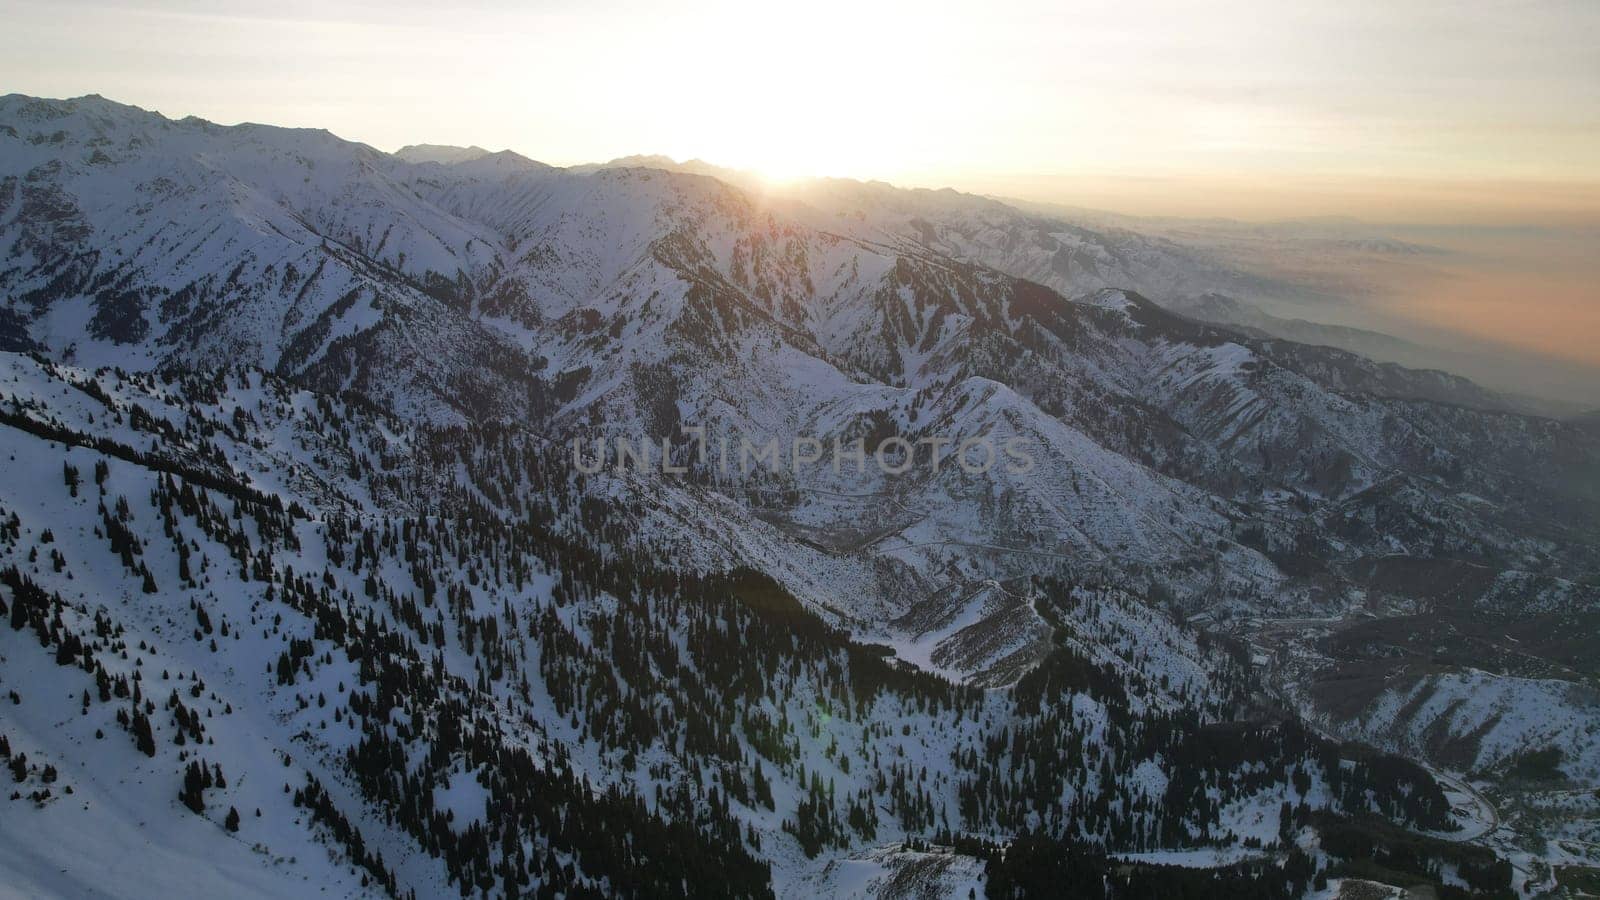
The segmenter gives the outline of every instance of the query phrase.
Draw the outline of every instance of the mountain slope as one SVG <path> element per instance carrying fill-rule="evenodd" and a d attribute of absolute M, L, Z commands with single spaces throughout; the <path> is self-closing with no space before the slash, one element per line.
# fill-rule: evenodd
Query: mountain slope
<path fill-rule="evenodd" d="M 1211 772 L 1180 783 L 1149 775 L 1155 760 L 1193 752 L 1194 728 L 1247 710 L 1245 671 L 1233 655 L 1123 595 L 1038 580 L 1015 586 L 1052 623 L 1054 648 L 1012 692 L 984 693 L 899 667 L 812 618 L 774 583 L 746 570 L 712 578 L 683 575 L 617 543 L 633 503 L 574 476 L 539 447 L 494 428 L 426 432 L 248 370 L 165 378 L 68 369 L 7 356 L 4 442 L 27 476 L 6 490 L 1 592 L 10 624 L 0 639 L 17 714 L 6 718 L 4 752 L 20 778 L 7 839 L 36 853 L 21 869 L 56 891 L 53 866 L 100 879 L 72 862 L 73 832 L 121 842 L 133 817 L 154 817 L 219 865 L 239 867 L 269 895 L 302 877 L 395 893 L 562 884 L 658 897 L 679 873 L 714 865 L 728 894 L 757 895 L 849 850 L 943 830 L 1005 835 L 1030 820 L 1075 843 L 1123 849 L 1237 843 L 1235 817 L 1298 795 L 1314 808 L 1376 812 L 1438 828 L 1449 810 L 1424 771 L 1381 757 L 1346 768 L 1338 759 L 1356 752 L 1307 735 L 1292 723 L 1257 727 L 1250 740 L 1210 737 Z M 162 882 L 133 871 L 124 893 L 154 896 Z M 257 860 L 240 860 L 227 844 L 236 838 L 258 847 Z M 382 513 L 426 497 L 428 514 Z M 1207 792 L 1214 805 L 1154 801 Z M 601 850 L 616 840 L 637 848 L 623 859 Z M 1016 734 L 1010 761 L 989 746 Z M 504 471 L 529 473 L 508 493 Z M 1310 779 L 1295 796 L 1288 768 Z"/>

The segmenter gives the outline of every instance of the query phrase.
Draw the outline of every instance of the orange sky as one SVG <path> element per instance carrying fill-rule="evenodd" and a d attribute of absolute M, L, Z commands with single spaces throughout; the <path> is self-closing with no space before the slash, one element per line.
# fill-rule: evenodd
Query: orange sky
<path fill-rule="evenodd" d="M 1544 225 L 1600 227 L 1600 179 L 1555 179 L 1467 177 L 1429 179 L 1357 174 L 1317 176 L 1252 176 L 1244 174 L 1197 174 L 1144 177 L 1108 174 L 1073 176 L 973 176 L 966 179 L 968 189 L 997 196 L 1021 198 L 1145 216 L 1216 217 L 1263 220 L 1324 216 L 1352 217 L 1379 223 L 1437 223 L 1483 225 Z"/>

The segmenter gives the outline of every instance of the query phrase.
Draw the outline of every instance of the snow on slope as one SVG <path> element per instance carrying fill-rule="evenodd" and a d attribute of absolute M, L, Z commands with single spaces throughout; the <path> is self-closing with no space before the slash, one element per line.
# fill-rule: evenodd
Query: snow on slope
<path fill-rule="evenodd" d="M 1600 698 L 1591 687 L 1568 681 L 1511 677 L 1471 670 L 1422 676 L 1388 692 L 1364 709 L 1355 729 L 1376 741 L 1419 748 L 1459 745 L 1452 753 L 1474 769 L 1495 770 L 1511 764 L 1524 754 L 1553 748 L 1561 752 L 1559 769 L 1582 785 L 1600 782 Z"/>
<path fill-rule="evenodd" d="M 70 823 L 99 845 L 126 842 L 140 815 L 194 819 L 179 797 L 185 767 L 198 758 L 223 776 L 200 792 L 207 838 L 232 840 L 215 825 L 231 806 L 241 811 L 239 839 L 259 843 L 267 893 L 298 891 L 301 860 L 323 860 L 360 886 L 360 873 L 434 895 L 461 876 L 474 828 L 512 828 L 501 769 L 473 755 L 485 733 L 558 770 L 571 767 L 586 796 L 610 790 L 679 792 L 712 773 L 717 787 L 681 796 L 697 816 L 731 816 L 783 895 L 805 893 L 837 879 L 975 883 L 972 859 L 906 857 L 886 848 L 948 820 L 968 830 L 1002 835 L 1019 814 L 1082 829 L 1081 839 L 1150 848 L 1158 832 L 1181 844 L 1232 839 L 1204 822 L 1163 827 L 1151 804 L 1170 787 L 1161 761 L 1183 747 L 1129 739 L 1134 717 L 1234 715 L 1244 673 L 1230 655 L 1126 595 L 1064 591 L 1044 579 L 1013 586 L 1052 624 L 1045 663 L 1094 673 L 1086 683 L 1034 683 L 1032 707 L 1001 691 L 964 690 L 900 669 L 783 610 L 780 588 L 743 575 L 744 600 L 704 605 L 698 594 L 721 582 L 687 582 L 682 594 L 641 594 L 667 577 L 648 562 L 664 546 L 734 558 L 705 560 L 707 570 L 793 552 L 778 532 L 747 522 L 748 535 L 720 535 L 738 515 L 696 529 L 661 517 L 715 509 L 684 500 L 700 489 L 606 474 L 585 485 L 505 430 L 434 432 L 246 370 L 157 375 L 90 372 L 7 354 L 0 382 L 0 439 L 24 477 L 0 488 L 0 564 L 17 567 L 3 593 L 14 627 L 4 632 L 4 676 L 26 712 L 3 719 L 9 762 L 31 765 L 18 811 L 52 840 Z M 1002 786 L 1039 766 L 985 749 L 1007 731 L 1050 759 L 1082 754 L 1038 812 L 996 814 L 990 804 L 1024 802 Z M 1218 798 L 1275 809 L 1291 770 L 1244 761 L 1210 772 Z M 407 821 L 414 785 L 440 817 L 430 827 L 469 843 L 435 860 L 391 816 Z M 56 874 L 98 883 L 107 873 L 56 852 L 16 864 L 30 881 Z M 794 823 L 825 796 L 831 838 L 798 838 Z M 1262 743 L 1300 760 L 1319 753 L 1289 732 Z M 560 834 L 535 830 L 518 839 L 558 853 Z M 665 545 L 629 536 L 661 525 L 681 542 Z M 885 872 L 854 877 L 852 859 L 878 859 Z M 143 748 L 129 710 L 150 721 L 150 749 Z M 795 581 L 825 586 L 841 574 L 815 570 Z M 195 848 L 218 866 L 233 866 L 231 850 L 212 852 Z M 332 799 L 301 802 L 312 778 Z M 352 822 L 364 838 L 355 842 L 329 822 Z M 127 887 L 136 896 L 162 889 L 154 879 Z M 659 721 L 638 703 L 665 704 Z M 744 607 L 780 617 L 765 625 Z M 1314 802 L 1351 803 L 1329 791 Z"/>

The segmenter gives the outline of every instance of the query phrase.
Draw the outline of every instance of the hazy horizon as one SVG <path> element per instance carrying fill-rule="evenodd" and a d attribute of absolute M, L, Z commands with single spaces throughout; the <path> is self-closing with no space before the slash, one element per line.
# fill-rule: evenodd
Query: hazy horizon
<path fill-rule="evenodd" d="M 1600 223 L 1600 5 L 1572 0 L 1536 4 L 1316 2 L 1288 5 L 1242 0 L 1201 7 L 1176 0 L 1010 1 L 987 12 L 945 3 L 825 4 L 772 10 L 707 0 L 662 9 L 630 2 L 515 4 L 485 0 L 447 11 L 419 2 L 285 2 L 263 12 L 246 3 L 2 0 L 13 33 L 28 35 L 0 61 L 0 82 L 16 92 L 59 97 L 96 93 L 168 114 L 322 128 L 385 150 L 420 142 L 512 149 L 559 166 L 650 152 L 783 176 L 840 176 L 1017 196 L 1144 215 L 1219 215 L 1244 219 L 1350 215 L 1378 222 Z"/>
<path fill-rule="evenodd" d="M 604 157 L 563 159 L 523 146 L 485 147 L 476 143 L 443 141 L 422 131 L 402 142 L 382 146 L 327 125 L 212 115 L 151 105 L 123 95 L 96 89 L 79 94 L 47 94 L 4 86 L 0 92 L 67 101 L 92 96 L 154 112 L 175 120 L 196 116 L 226 127 L 249 124 L 273 127 L 326 129 L 341 139 L 362 143 L 389 154 L 418 145 L 515 153 L 536 162 L 562 168 L 595 166 L 633 157 L 670 159 L 674 164 L 698 163 L 766 178 L 776 190 L 806 180 L 834 178 L 881 183 L 908 190 L 952 190 L 1013 203 L 1147 219 L 1220 220 L 1265 224 L 1340 220 L 1398 229 L 1459 228 L 1465 232 L 1549 230 L 1582 231 L 1600 228 L 1600 178 L 1592 182 L 1497 182 L 1383 178 L 1337 184 L 1311 177 L 1280 182 L 1263 179 L 1253 183 L 1205 180 L 1198 176 L 1046 175 L 976 174 L 948 179 L 887 176 L 876 173 L 770 175 L 762 170 L 711 157 L 675 155 L 646 147 Z M 1262 201 L 1277 192 L 1324 198 L 1296 203 Z M 1405 204 L 1436 192 L 1463 198 L 1454 206 L 1442 201 Z M 1520 204 L 1507 195 L 1520 190 L 1539 195 L 1539 202 Z M 1383 208 L 1366 208 L 1362 199 L 1380 194 L 1389 200 Z M 1229 192 L 1224 199 L 1213 194 L 1226 183 Z M 1460 215 L 1469 208 L 1478 214 Z"/>

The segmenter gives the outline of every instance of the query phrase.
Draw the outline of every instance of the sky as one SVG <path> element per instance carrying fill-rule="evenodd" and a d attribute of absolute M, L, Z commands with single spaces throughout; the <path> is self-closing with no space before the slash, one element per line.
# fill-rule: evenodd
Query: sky
<path fill-rule="evenodd" d="M 1010 0 L 988 3 L 828 1 L 778 4 L 689 0 L 657 5 L 618 0 L 309 2 L 0 0 L 0 91 L 59 97 L 95 93 L 174 116 L 321 127 L 388 151 L 419 141 L 510 149 L 558 166 L 651 152 L 757 170 L 775 178 L 835 175 L 977 191 L 1151 215 L 1358 216 L 1376 221 L 1600 224 L 1600 3 L 1595 0 Z"/>

